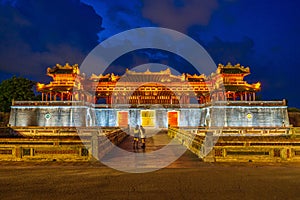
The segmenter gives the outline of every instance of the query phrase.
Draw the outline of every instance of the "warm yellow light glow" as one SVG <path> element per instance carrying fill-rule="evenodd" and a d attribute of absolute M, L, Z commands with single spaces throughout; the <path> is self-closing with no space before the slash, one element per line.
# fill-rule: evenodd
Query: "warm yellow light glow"
<path fill-rule="evenodd" d="M 246 117 L 249 119 L 252 119 L 252 114 L 250 113 L 248 113 Z"/>
<path fill-rule="evenodd" d="M 114 82 L 118 80 L 118 76 L 114 75 L 114 73 L 112 73 L 111 76 L 111 80 Z"/>
<path fill-rule="evenodd" d="M 261 87 L 261 83 L 259 82 L 255 84 L 255 88 L 259 89 Z"/>
<path fill-rule="evenodd" d="M 76 74 L 77 74 L 77 68 L 75 66 L 73 69 L 73 73 Z"/>
<path fill-rule="evenodd" d="M 226 95 L 230 98 L 234 99 L 232 93 L 239 92 L 239 87 L 248 94 L 252 93 L 255 98 L 255 93 L 261 89 L 261 83 L 259 82 L 250 84 L 244 80 L 244 77 L 250 73 L 249 69 L 239 64 L 233 65 L 229 63 L 226 65 L 219 64 L 216 72 L 207 77 L 203 74 L 197 75 L 198 74 L 191 75 L 189 74 L 173 75 L 169 69 L 158 72 L 151 72 L 149 69 L 144 72 L 137 72 L 126 69 L 126 74 L 131 77 L 128 83 L 124 84 L 118 89 L 113 89 L 118 81 L 120 80 L 120 76 L 113 73 L 104 75 L 103 74 L 97 75 L 93 74 L 88 78 L 80 74 L 80 70 L 77 64 L 71 66 L 67 62 L 65 66 L 57 65 L 52 68 L 48 68 L 48 75 L 52 77 L 53 80 L 48 84 L 37 83 L 37 90 L 44 93 L 52 92 L 55 95 L 62 93 L 67 94 L 72 94 L 72 88 L 79 91 L 83 92 L 84 89 L 90 90 L 95 89 L 96 95 L 99 98 L 106 98 L 106 101 L 115 100 L 119 103 L 123 101 L 126 92 L 131 92 L 135 86 L 139 83 L 141 75 L 148 77 L 144 80 L 153 79 L 150 86 L 139 87 L 135 97 L 130 97 L 134 103 L 142 103 L 139 101 L 134 101 L 143 99 L 143 103 L 161 103 L 168 102 L 175 103 L 170 99 L 175 99 L 170 93 L 170 91 L 176 91 L 178 96 L 183 97 L 180 101 L 187 103 L 189 103 L 190 96 L 194 96 L 198 99 L 201 97 L 204 101 L 209 102 L 210 98 L 203 98 L 202 96 L 209 96 L 209 92 L 222 90 L 224 86 L 228 86 L 232 90 L 219 95 Z M 82 97 L 74 94 L 73 99 L 83 99 Z M 89 93 L 83 94 L 88 101 Z M 167 84 L 170 88 L 168 89 L 162 87 Z M 187 83 L 183 85 L 183 81 L 187 81 Z M 236 92 L 234 88 L 238 88 Z"/>
<path fill-rule="evenodd" d="M 38 83 L 37 84 L 38 89 L 40 89 L 44 87 L 45 85 L 46 84 Z"/>

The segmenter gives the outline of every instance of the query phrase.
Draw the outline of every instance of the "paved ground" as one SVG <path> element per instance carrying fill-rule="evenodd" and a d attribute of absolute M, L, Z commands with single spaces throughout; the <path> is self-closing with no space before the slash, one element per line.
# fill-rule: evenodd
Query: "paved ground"
<path fill-rule="evenodd" d="M 131 136 L 127 137 L 119 146 L 120 147 L 114 149 L 101 159 L 101 162 L 113 167 L 122 171 L 131 172 L 146 172 L 153 171 L 153 169 L 159 169 L 168 166 L 174 168 L 197 167 L 200 162 L 199 158 L 190 152 L 185 149 L 180 143 L 171 140 L 167 135 L 167 131 L 162 131 L 150 129 L 146 131 L 148 135 L 154 135 L 151 137 L 147 137 L 146 142 L 146 148 L 144 149 L 141 148 L 141 142 L 139 142 L 139 148 L 137 149 L 133 148 L 133 137 Z M 177 160 L 184 152 L 186 156 L 182 156 L 180 160 Z M 167 144 L 169 148 L 165 148 Z M 169 166 L 171 162 L 171 166 Z"/>
<path fill-rule="evenodd" d="M 0 199 L 102 199 L 206 199 L 300 199 L 300 164 L 282 164 L 237 163 L 202 163 L 195 155 L 188 151 L 175 162 L 166 168 L 147 173 L 128 173 L 122 172 L 109 168 L 98 162 L 82 163 L 38 162 L 0 162 Z M 155 138 L 148 140 L 146 152 L 139 149 L 137 153 L 145 153 L 153 151 L 162 147 L 160 144 L 170 141 L 162 133 Z M 133 152 L 130 137 L 120 146 Z M 108 156 L 108 160 L 113 158 Z"/>

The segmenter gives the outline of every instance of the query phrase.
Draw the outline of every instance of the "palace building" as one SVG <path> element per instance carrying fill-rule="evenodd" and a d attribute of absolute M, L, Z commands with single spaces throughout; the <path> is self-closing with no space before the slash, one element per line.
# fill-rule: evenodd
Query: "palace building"
<path fill-rule="evenodd" d="M 89 78 L 82 75 L 77 64 L 72 66 L 68 64 L 62 66 L 58 64 L 52 68 L 48 68 L 47 73 L 54 80 L 47 84 L 38 83 L 37 90 L 42 93 L 42 101 L 63 101 L 68 100 L 81 101 L 85 101 L 93 103 L 118 104 L 184 104 L 197 103 L 202 104 L 214 101 L 222 101 L 226 100 L 235 101 L 255 101 L 257 92 L 261 89 L 259 82 L 252 84 L 247 83 L 243 78 L 250 74 L 250 69 L 244 67 L 239 64 L 233 65 L 230 64 L 224 65 L 219 64 L 217 70 L 209 76 L 202 74 L 198 75 L 182 74 L 177 76 L 172 74 L 170 68 L 159 72 L 152 72 L 148 70 L 144 72 L 136 72 L 127 69 L 125 74 L 121 76 L 113 74 L 98 75 L 92 74 Z"/>
<path fill-rule="evenodd" d="M 261 90 L 261 83 L 249 83 L 243 79 L 250 74 L 250 69 L 239 64 L 233 65 L 229 63 L 225 65 L 219 64 L 215 72 L 209 75 L 199 74 L 186 74 L 174 75 L 169 68 L 158 72 L 149 71 L 139 72 L 127 69 L 124 75 L 106 74 L 93 74 L 89 76 L 81 73 L 78 64 L 72 65 L 67 64 L 63 65 L 58 65 L 47 69 L 47 75 L 53 78 L 49 84 L 37 83 L 37 89 L 42 95 L 42 101 L 34 102 L 13 102 L 10 119 L 10 125 L 15 126 L 98 126 L 103 127 L 144 125 L 151 127 L 185 126 L 193 127 L 198 126 L 235 127 L 250 126 L 267 127 L 289 126 L 286 101 L 256 101 L 256 93 Z"/>

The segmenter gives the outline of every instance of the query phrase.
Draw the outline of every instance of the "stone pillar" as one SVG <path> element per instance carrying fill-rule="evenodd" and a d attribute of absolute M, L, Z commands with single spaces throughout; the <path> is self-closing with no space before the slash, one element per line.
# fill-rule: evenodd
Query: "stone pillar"
<path fill-rule="evenodd" d="M 203 158 L 204 162 L 215 162 L 215 156 L 213 147 L 214 145 L 214 137 L 212 132 L 207 132 L 206 135 L 205 140 L 203 142 L 201 150 L 202 152 L 201 154 L 207 155 Z"/>
<path fill-rule="evenodd" d="M 15 151 L 15 156 L 16 158 L 21 159 L 22 157 L 22 148 L 20 146 L 16 146 Z"/>
<path fill-rule="evenodd" d="M 93 131 L 91 140 L 92 152 L 92 156 L 96 159 L 98 160 L 99 158 L 98 141 L 98 137 L 97 133 L 94 133 Z"/>
<path fill-rule="evenodd" d="M 256 93 L 254 92 L 251 94 L 253 95 L 252 100 L 255 101 L 256 99 Z"/>
<path fill-rule="evenodd" d="M 283 99 L 283 105 L 286 106 L 287 104 L 286 99 Z"/>

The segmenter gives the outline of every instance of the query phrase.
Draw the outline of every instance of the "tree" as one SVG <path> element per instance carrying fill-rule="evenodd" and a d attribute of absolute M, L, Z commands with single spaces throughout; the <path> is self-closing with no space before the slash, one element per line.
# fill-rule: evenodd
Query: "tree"
<path fill-rule="evenodd" d="M 33 88 L 36 83 L 36 82 L 30 80 L 25 78 L 12 76 L 12 78 L 5 80 L 0 83 L 0 111 L 3 112 L 9 112 L 13 100 L 25 101 L 32 100 L 36 100 L 36 96 L 35 96 Z"/>

